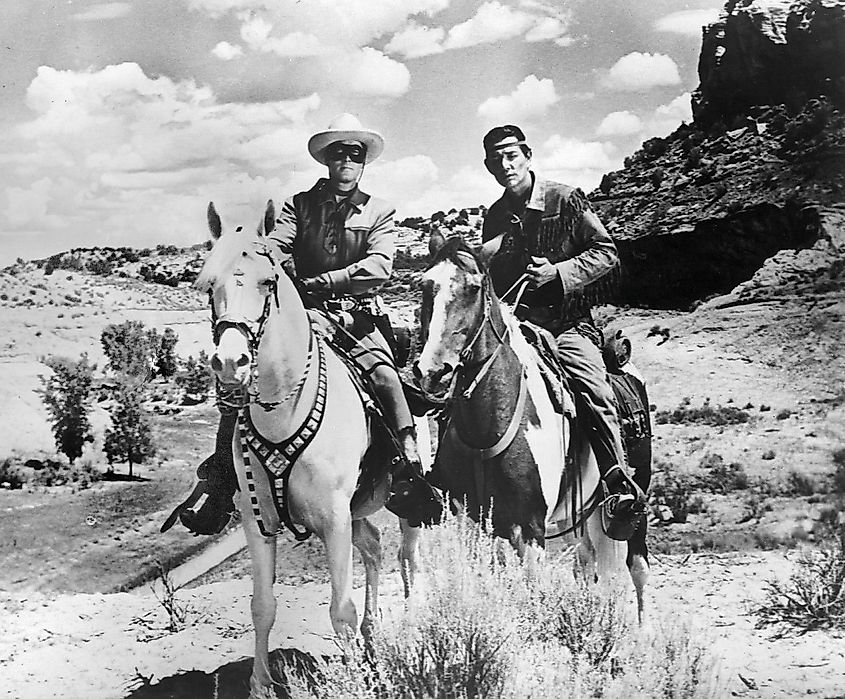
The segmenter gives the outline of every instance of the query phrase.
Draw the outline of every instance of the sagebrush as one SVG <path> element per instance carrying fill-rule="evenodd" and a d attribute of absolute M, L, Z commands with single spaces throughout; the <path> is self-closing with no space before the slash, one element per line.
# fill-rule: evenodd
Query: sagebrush
<path fill-rule="evenodd" d="M 627 576 L 620 587 L 583 581 L 573 576 L 571 553 L 557 557 L 529 575 L 510 548 L 465 520 L 455 518 L 428 533 L 422 545 L 423 592 L 413 594 L 406 608 L 383 620 L 369 644 L 355 641 L 344 647 L 344 656 L 320 662 L 316 671 L 282 665 L 278 670 L 291 697 L 415 697 L 470 699 L 485 697 L 517 699 L 532 697 L 708 697 L 718 695 L 720 681 L 714 660 L 706 651 L 707 639 L 679 619 L 656 620 L 654 633 L 641 630 L 632 618 L 632 586 Z"/>

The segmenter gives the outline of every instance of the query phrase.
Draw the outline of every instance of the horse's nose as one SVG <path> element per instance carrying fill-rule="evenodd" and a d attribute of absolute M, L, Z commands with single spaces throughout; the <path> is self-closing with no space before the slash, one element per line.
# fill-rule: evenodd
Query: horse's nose
<path fill-rule="evenodd" d="M 211 360 L 211 367 L 213 371 L 218 373 L 223 371 L 224 363 L 220 358 L 217 353 L 213 353 Z M 245 353 L 241 353 L 237 360 L 233 363 L 236 368 L 241 368 L 247 366 L 250 362 L 250 357 Z"/>

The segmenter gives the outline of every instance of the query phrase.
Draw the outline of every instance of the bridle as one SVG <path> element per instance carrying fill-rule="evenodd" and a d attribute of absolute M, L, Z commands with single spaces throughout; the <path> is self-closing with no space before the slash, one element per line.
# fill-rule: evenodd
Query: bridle
<path fill-rule="evenodd" d="M 238 411 L 252 402 L 269 411 L 287 402 L 299 394 L 307 381 L 313 361 L 315 346 L 314 334 L 309 323 L 309 347 L 305 365 L 300 379 L 282 399 L 271 401 L 262 401 L 258 394 L 258 378 L 257 361 L 258 349 L 274 305 L 276 310 L 280 309 L 278 286 L 280 274 L 276 273 L 268 283 L 269 287 L 260 316 L 256 319 L 251 318 L 241 311 L 238 304 L 227 304 L 226 313 L 218 314 L 214 299 L 213 288 L 208 291 L 211 314 L 212 335 L 215 347 L 219 346 L 221 335 L 227 329 L 236 329 L 246 338 L 249 351 L 250 373 L 250 381 L 245 391 L 240 385 L 228 386 L 216 380 L 218 408 L 223 412 Z M 276 262 L 269 248 L 264 246 L 256 253 L 267 258 L 275 270 Z"/>

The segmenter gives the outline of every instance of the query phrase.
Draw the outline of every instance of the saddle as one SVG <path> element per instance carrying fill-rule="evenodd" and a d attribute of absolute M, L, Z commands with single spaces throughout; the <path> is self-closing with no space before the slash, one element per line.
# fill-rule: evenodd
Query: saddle
<path fill-rule="evenodd" d="M 648 403 L 644 384 L 638 376 L 622 369 L 628 364 L 631 354 L 631 341 L 619 330 L 604 342 L 602 353 L 610 384 L 615 396 L 623 443 L 628 454 L 632 445 L 651 435 Z M 541 360 L 540 366 L 542 375 L 551 399 L 557 410 L 563 415 L 566 406 L 571 404 L 573 394 L 570 383 L 560 363 L 557 347 L 553 335 L 546 330 L 528 321 L 520 321 L 520 328 L 523 335 L 536 351 Z"/>

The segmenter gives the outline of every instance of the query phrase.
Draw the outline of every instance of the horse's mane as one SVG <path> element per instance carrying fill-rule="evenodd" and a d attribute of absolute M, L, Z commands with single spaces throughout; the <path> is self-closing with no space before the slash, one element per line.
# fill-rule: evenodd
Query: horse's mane
<path fill-rule="evenodd" d="M 225 232 L 216 240 L 197 277 L 194 287 L 202 291 L 212 290 L 225 278 L 229 275 L 243 256 L 251 250 L 251 244 L 257 239 L 252 235 L 239 230 L 232 232 Z"/>
<path fill-rule="evenodd" d="M 484 268 L 473 249 L 468 245 L 461 236 L 452 236 L 446 240 L 440 248 L 435 253 L 429 267 L 430 268 L 443 261 L 449 260 L 459 268 L 468 272 L 476 272 L 480 269 Z M 471 268 L 466 256 L 470 256 L 475 263 L 476 269 Z"/>

